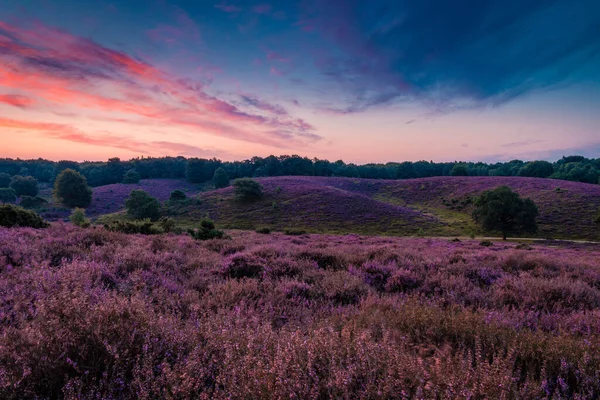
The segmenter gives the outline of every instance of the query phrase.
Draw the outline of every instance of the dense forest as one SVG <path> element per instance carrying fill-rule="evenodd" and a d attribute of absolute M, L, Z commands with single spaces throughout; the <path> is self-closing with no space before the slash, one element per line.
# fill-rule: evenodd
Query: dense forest
<path fill-rule="evenodd" d="M 389 162 L 385 164 L 372 164 L 358 165 L 340 160 L 334 162 L 292 155 L 272 156 L 264 157 L 256 157 L 241 161 L 222 161 L 215 158 L 210 159 L 175 157 L 147 158 L 136 158 L 128 161 L 112 158 L 105 162 L 77 162 L 64 160 L 56 162 L 42 159 L 31 160 L 11 159 L 0 159 L 0 174 L 32 176 L 41 182 L 52 182 L 61 171 L 68 168 L 76 170 L 85 176 L 92 187 L 122 182 L 127 172 L 135 171 L 141 179 L 156 178 L 185 178 L 192 183 L 201 183 L 211 180 L 216 169 L 220 167 L 226 171 L 229 178 L 297 175 L 304 176 L 334 176 L 379 179 L 404 179 L 443 176 L 518 176 L 550 178 L 597 184 L 600 183 L 600 159 L 589 159 L 582 156 L 567 156 L 553 163 L 546 161 L 531 161 L 527 162 L 519 160 L 489 164 L 481 162 L 450 162 L 438 163 L 430 161 L 404 162 Z"/>

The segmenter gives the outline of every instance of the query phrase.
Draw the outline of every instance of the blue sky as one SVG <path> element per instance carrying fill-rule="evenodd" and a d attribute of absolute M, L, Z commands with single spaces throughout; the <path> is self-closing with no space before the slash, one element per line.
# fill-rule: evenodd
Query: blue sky
<path fill-rule="evenodd" d="M 466 160 L 555 159 L 572 152 L 600 158 L 600 2 L 587 0 L 519 1 L 400 1 L 312 0 L 290 1 L 99 1 L 4 0 L 0 20 L 0 136 L 5 144 L 3 156 L 91 159 L 140 156 L 177 155 L 240 159 L 256 155 L 291 154 L 359 162 L 402 160 Z"/>

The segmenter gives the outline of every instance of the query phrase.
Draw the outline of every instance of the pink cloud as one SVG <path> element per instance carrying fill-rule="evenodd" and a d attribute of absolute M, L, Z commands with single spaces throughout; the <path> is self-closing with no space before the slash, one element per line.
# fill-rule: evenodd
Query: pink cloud
<path fill-rule="evenodd" d="M 21 108 L 26 108 L 32 105 L 35 102 L 27 96 L 17 95 L 10 95 L 12 94 L 4 95 L 0 95 L 0 103 L 2 103 Z"/>
<path fill-rule="evenodd" d="M 101 133 L 93 135 L 89 135 L 70 125 L 64 124 L 24 121 L 5 118 L 0 117 L 0 128 L 8 128 L 21 131 L 31 131 L 49 138 L 59 139 L 76 143 L 126 150 L 138 153 L 142 153 L 154 155 L 162 155 L 175 152 L 179 155 L 212 157 L 216 155 L 226 155 L 229 153 L 213 148 L 205 149 L 195 146 L 181 143 L 166 141 L 141 141 L 108 133 Z"/>
<path fill-rule="evenodd" d="M 95 112 L 116 113 L 126 114 L 150 121 L 167 129 L 179 126 L 199 133 L 279 147 L 296 146 L 306 144 L 307 138 L 302 127 L 290 117 L 285 121 L 281 121 L 275 107 L 262 109 L 260 116 L 207 93 L 205 84 L 170 75 L 148 63 L 121 52 L 104 47 L 90 40 L 84 39 L 38 24 L 32 29 L 28 30 L 2 23 L 1 28 L 10 32 L 12 37 L 0 37 L 0 86 L 24 91 L 27 96 L 21 98 L 9 97 L 3 98 L 2 103 L 25 107 L 37 99 L 43 99 L 53 112 L 60 112 L 62 107 L 74 107 Z M 280 131 L 292 136 L 284 141 L 275 133 Z M 281 74 L 279 70 L 272 68 L 273 75 Z"/>

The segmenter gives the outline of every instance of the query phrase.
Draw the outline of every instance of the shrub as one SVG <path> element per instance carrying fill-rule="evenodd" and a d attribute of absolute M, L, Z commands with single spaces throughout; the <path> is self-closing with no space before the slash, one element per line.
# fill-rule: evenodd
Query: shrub
<path fill-rule="evenodd" d="M 181 190 L 175 190 L 171 192 L 170 197 L 170 201 L 182 201 L 186 199 L 187 197 L 185 193 Z"/>
<path fill-rule="evenodd" d="M 21 196 L 19 205 L 25 208 L 38 208 L 43 206 L 47 204 L 48 202 L 44 199 L 38 196 L 33 197 L 29 196 Z"/>
<path fill-rule="evenodd" d="M 233 183 L 235 195 L 236 199 L 240 201 L 253 201 L 258 199 L 262 197 L 263 193 L 263 188 L 261 184 L 254 180 L 249 178 L 239 178 L 241 179 L 236 179 Z"/>
<path fill-rule="evenodd" d="M 90 226 L 90 221 L 87 217 L 86 219 L 85 209 L 79 208 L 75 208 L 72 212 L 69 218 L 72 223 L 77 226 L 81 227 L 86 228 Z"/>
<path fill-rule="evenodd" d="M 7 227 L 22 227 L 41 228 L 45 228 L 50 225 L 45 221 L 36 213 L 32 211 L 24 209 L 24 208 L 10 204 L 0 205 L 0 226 Z"/>
<path fill-rule="evenodd" d="M 295 228 L 285 228 L 284 230 L 284 234 L 286 235 L 295 236 L 299 236 L 307 233 L 306 231 L 301 229 Z"/>
<path fill-rule="evenodd" d="M 118 220 L 110 222 L 104 225 L 105 229 L 114 232 L 118 232 L 128 234 L 136 234 L 151 235 L 163 233 L 162 232 L 161 228 L 148 219 L 144 219 L 137 221 L 132 221 Z"/>
<path fill-rule="evenodd" d="M 271 233 L 271 229 L 268 227 L 260 227 L 256 229 L 256 232 L 260 234 L 269 234 Z"/>
<path fill-rule="evenodd" d="M 175 227 L 175 221 L 171 218 L 167 217 L 163 217 L 159 220 L 158 224 L 165 233 L 169 233 L 174 231 Z"/>
<path fill-rule="evenodd" d="M 12 203 L 16 201 L 17 197 L 15 190 L 11 188 L 3 187 L 5 188 L 0 188 L 0 202 L 7 203 Z"/>
<path fill-rule="evenodd" d="M 493 242 L 492 242 L 488 240 L 484 240 L 479 243 L 480 246 L 488 247 L 493 246 Z"/>
<path fill-rule="evenodd" d="M 598 212 L 594 220 L 594 221 L 596 224 L 600 224 L 600 209 L 599 207 Z"/>
<path fill-rule="evenodd" d="M 122 183 L 127 184 L 135 184 L 139 183 L 141 178 L 139 173 L 135 170 L 134 169 L 130 169 L 124 175 Z"/>
<path fill-rule="evenodd" d="M 57 201 L 64 204 L 69 207 L 88 207 L 92 200 L 92 189 L 88 186 L 86 177 L 78 172 L 71 169 L 64 169 L 57 177 L 54 184 L 54 195 Z"/>
<path fill-rule="evenodd" d="M 389 292 L 405 292 L 410 291 L 416 289 L 421 286 L 422 280 L 415 272 L 407 269 L 400 269 L 395 271 L 387 281 L 385 285 L 385 290 Z"/>
<path fill-rule="evenodd" d="M 136 219 L 149 219 L 152 221 L 156 221 L 160 216 L 159 210 L 160 204 L 157 199 L 149 195 L 146 191 L 138 189 L 133 189 L 125 202 L 125 206 L 127 210 L 127 214 Z"/>
<path fill-rule="evenodd" d="M 0 188 L 8 188 L 10 185 L 11 181 L 11 177 L 9 174 L 5 173 L 0 173 Z"/>
<path fill-rule="evenodd" d="M 216 229 L 214 222 L 208 219 L 203 219 L 200 223 L 199 229 L 189 229 L 188 232 L 190 236 L 197 240 L 207 240 L 217 238 L 223 238 L 225 235 L 223 231 Z"/>
<path fill-rule="evenodd" d="M 216 188 L 218 189 L 226 187 L 229 185 L 229 177 L 227 173 L 223 168 L 220 167 L 216 169 L 216 170 L 213 177 L 213 182 Z"/>
<path fill-rule="evenodd" d="M 27 195 L 30 196 L 36 196 L 38 193 L 38 181 L 34 177 L 30 176 L 21 176 L 17 175 L 12 177 L 10 184 L 10 187 L 15 190 L 17 196 Z"/>
<path fill-rule="evenodd" d="M 252 254 L 240 253 L 232 255 L 225 259 L 221 271 L 224 276 L 232 278 L 258 278 L 262 273 L 264 268 L 265 260 Z"/>

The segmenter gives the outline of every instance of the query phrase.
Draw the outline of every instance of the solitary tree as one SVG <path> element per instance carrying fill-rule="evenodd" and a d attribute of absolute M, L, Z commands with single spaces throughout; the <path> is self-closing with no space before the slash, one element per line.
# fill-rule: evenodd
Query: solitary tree
<path fill-rule="evenodd" d="M 125 204 L 128 215 L 129 215 L 136 219 L 144 219 L 148 218 L 152 221 L 156 221 L 160 216 L 159 210 L 160 204 L 158 200 L 150 195 L 144 190 L 137 189 L 131 191 L 130 195 L 126 200 Z"/>
<path fill-rule="evenodd" d="M 482 224 L 483 228 L 489 231 L 496 230 L 501 232 L 505 241 L 508 234 L 537 233 L 537 227 L 536 218 L 539 213 L 537 207 L 531 199 L 521 199 L 519 195 L 506 186 L 500 186 L 495 189 L 484 192 L 475 202 L 475 208 L 473 212 L 473 217 L 477 223 Z"/>
<path fill-rule="evenodd" d="M 64 204 L 69 207 L 87 207 L 91 203 L 92 197 L 92 189 L 88 186 L 86 177 L 74 170 L 67 168 L 61 172 L 57 177 L 54 184 L 54 196 L 59 202 Z"/>
<path fill-rule="evenodd" d="M 38 181 L 34 177 L 30 176 L 21 176 L 17 175 L 12 177 L 10 187 L 15 190 L 17 196 L 21 196 L 25 195 L 35 197 L 38 193 Z"/>
<path fill-rule="evenodd" d="M 213 182 L 215 186 L 216 189 L 227 187 L 229 184 L 229 177 L 227 173 L 223 168 L 220 167 L 216 169 L 216 170 L 213 177 Z"/>
<path fill-rule="evenodd" d="M 138 184 L 141 178 L 139 173 L 135 170 L 133 169 L 129 169 L 125 174 L 123 178 L 123 183 L 126 184 Z"/>
<path fill-rule="evenodd" d="M 258 199 L 262 197 L 263 191 L 262 193 L 263 188 L 261 184 L 254 180 L 249 178 L 240 178 L 233 181 L 234 190 L 236 199 L 242 201 L 252 201 Z"/>

